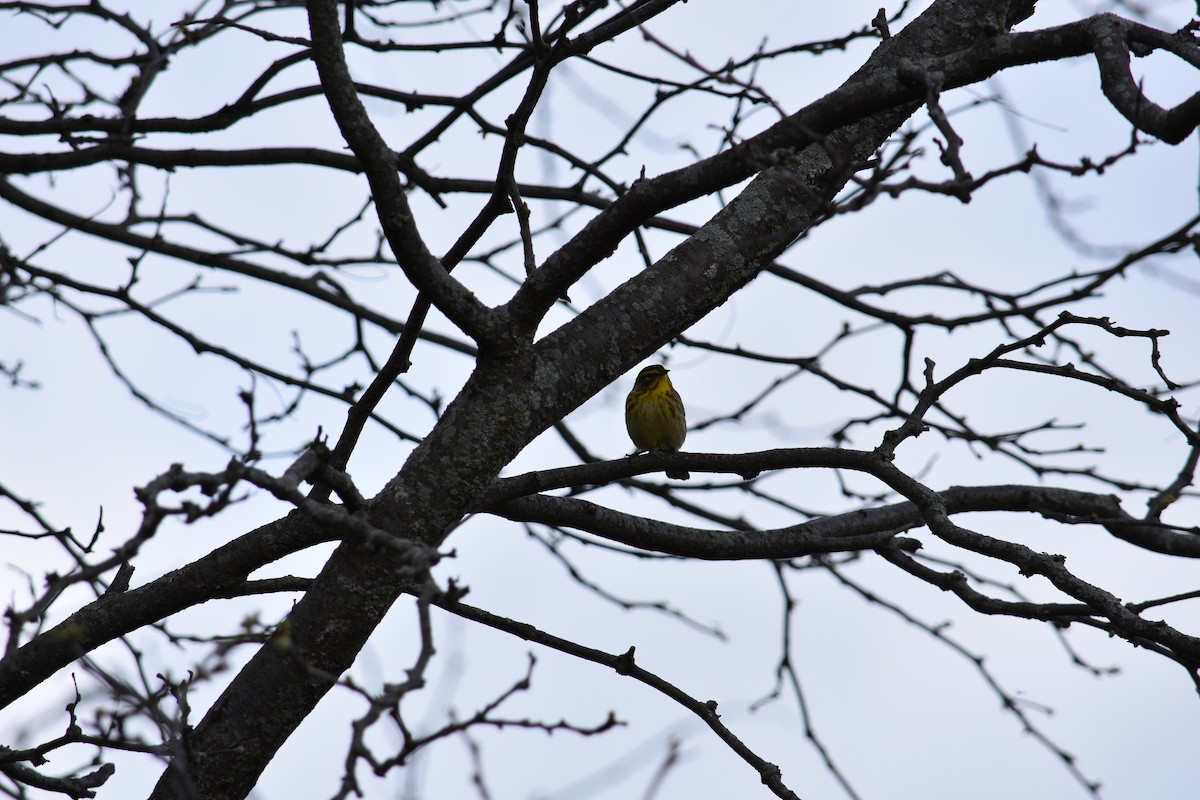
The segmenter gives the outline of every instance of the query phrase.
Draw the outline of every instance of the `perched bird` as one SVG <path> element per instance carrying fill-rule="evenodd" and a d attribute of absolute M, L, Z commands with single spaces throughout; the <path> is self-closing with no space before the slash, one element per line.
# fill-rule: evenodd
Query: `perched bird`
<path fill-rule="evenodd" d="M 677 452 L 683 444 L 687 430 L 685 412 L 682 400 L 667 376 L 668 370 L 660 365 L 652 365 L 644 368 L 639 372 L 633 388 L 627 398 L 625 408 L 626 425 L 629 435 L 637 449 L 635 453 L 646 451 L 656 453 Z M 666 471 L 667 478 L 686 480 L 691 476 L 687 471 Z"/>

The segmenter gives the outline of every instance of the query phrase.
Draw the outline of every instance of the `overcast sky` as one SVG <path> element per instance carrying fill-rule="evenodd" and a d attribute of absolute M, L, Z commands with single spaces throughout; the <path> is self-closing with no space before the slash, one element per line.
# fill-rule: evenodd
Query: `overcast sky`
<path fill-rule="evenodd" d="M 1009 715 L 967 654 L 984 655 L 989 674 L 1110 799 L 1194 797 L 1200 771 L 1193 753 L 1200 734 L 1195 691 L 1179 666 L 1093 631 L 1071 630 L 1066 639 L 1089 664 L 1121 672 L 1096 678 L 1077 666 L 1052 629 L 1024 621 L 975 617 L 953 599 L 866 556 L 844 574 L 929 627 L 948 622 L 943 642 L 816 569 L 788 578 L 798 604 L 790 635 L 813 729 L 861 797 L 1055 798 L 1087 796 L 1059 759 Z M 655 610 L 626 611 L 582 587 L 518 525 L 476 516 L 446 542 L 456 553 L 435 574 L 470 586 L 469 602 L 616 654 L 636 645 L 639 662 L 699 698 L 717 700 L 723 719 L 806 799 L 845 797 L 806 737 L 792 693 L 750 711 L 773 688 L 781 644 L 782 599 L 770 564 L 641 560 L 567 542 L 563 551 L 586 578 L 623 599 L 666 602 L 724 639 Z M 1196 136 L 1177 146 L 1152 144 L 1099 179 L 1046 178 L 1067 202 L 1067 220 L 1094 248 L 1082 253 L 1054 230 L 1028 176 L 997 180 L 967 203 L 913 193 L 824 224 L 780 261 L 845 289 L 945 271 L 998 288 L 1021 288 L 1072 271 L 1094 269 L 1173 230 L 1197 212 Z M 512 730 L 478 733 L 494 798 L 640 798 L 676 738 L 683 763 L 670 772 L 658 798 L 764 796 L 758 777 L 685 710 L 627 678 L 437 614 L 435 680 L 403 710 L 428 728 L 474 711 L 524 676 L 529 652 L 537 658 L 532 689 L 503 706 L 505 716 L 596 725 L 612 710 L 628 725 L 596 738 Z M 0 485 L 37 502 L 53 524 L 90 532 L 101 516 L 113 547 L 136 527 L 141 513 L 132 491 L 177 461 L 194 470 L 220 470 L 230 453 L 141 405 L 112 373 L 77 316 L 44 300 L 0 313 L 0 362 L 22 361 L 39 390 L 0 388 Z M 1030 143 L 1049 159 L 1102 158 L 1127 144 L 1130 129 L 1100 95 L 1093 61 L 1008 70 L 992 82 L 947 94 L 948 109 L 1002 96 L 954 115 L 968 167 L 977 174 L 1016 160 Z M 1182 449 L 1162 421 L 1093 387 L 1059 387 L 1046 378 L 1005 375 L 961 387 L 961 402 L 984 429 L 1088 421 L 1087 440 L 1108 448 L 1105 463 L 1124 476 L 1162 482 L 1180 468 Z M 265 240 L 313 242 L 362 206 L 362 179 L 316 169 L 180 172 L 170 177 L 168 207 L 234 226 L 250 219 Z M 758 47 L 837 35 L 870 21 L 879 3 L 742 2 L 692 0 L 653 22 L 649 30 L 713 68 Z M 245 443 L 242 372 L 133 319 L 105 321 L 107 344 L 138 388 L 198 426 Z M 239 294 L 194 295 L 165 305 L 175 319 L 267 361 L 295 366 L 293 330 L 312 358 L 328 358 L 346 345 L 346 323 L 225 275 L 205 275 L 206 286 L 238 286 Z M 1011 517 L 966 519 L 983 531 L 1067 556 L 1070 569 L 1130 602 L 1195 589 L 1195 566 L 1137 550 L 1096 529 Z M 1195 380 L 1200 278 L 1190 255 L 1153 260 L 1087 303 L 1063 308 L 1136 328 L 1168 328 L 1161 363 L 1176 381 Z M 708 342 L 797 355 L 816 353 L 849 318 L 844 308 L 762 277 L 687 333 Z M 691 433 L 685 449 L 705 453 L 826 445 L 831 431 L 864 408 L 801 374 L 744 424 L 718 423 Z M 328 696 L 266 771 L 254 797 L 325 797 L 337 790 L 350 718 L 363 704 L 339 689 Z M 597 70 L 572 63 L 552 83 L 530 130 L 604 153 L 643 100 L 610 95 Z M 197 116 L 221 106 L 291 45 L 256 46 L 248 33 L 213 60 L 184 57 L 164 75 L 145 113 Z M 778 372 L 676 347 L 663 352 L 693 425 L 728 413 L 764 389 Z M 134 584 L 144 583 L 287 511 L 277 501 L 255 495 L 212 522 L 167 526 L 139 557 Z M 718 119 L 697 100 L 656 118 L 619 167 L 658 175 L 719 147 Z M 927 434 L 903 448 L 896 462 L 932 486 L 1036 481 L 1028 471 Z M 152 137 L 156 147 L 295 145 L 343 148 L 325 106 L 315 100 L 198 143 L 179 136 Z M 871 52 L 868 40 L 823 57 L 784 60 L 755 76 L 789 113 L 833 89 Z M 501 56 L 484 53 L 431 65 L 362 56 L 352 61 L 358 78 L 402 90 L 459 91 L 496 68 Z M 469 750 L 460 738 L 441 745 L 372 789 L 371 797 L 469 797 Z M 369 686 L 400 679 L 414 657 L 412 604 L 399 602 L 354 666 L 354 677 Z M 630 375 L 571 414 L 567 424 L 601 457 L 629 453 L 621 416 Z M 94 280 L 121 275 L 131 253 L 74 233 L 38 253 L 37 263 Z M 87 214 L 113 217 L 111 172 L 100 168 L 14 183 Z M 75 669 L 68 669 L 0 716 L 0 743 L 36 719 L 42 738 L 60 731 Z M 112 32 L 18 24 L 0 11 L 3 58 L 90 45 L 102 50 Z M 317 430 L 340 431 L 344 408 L 315 398 L 292 419 L 266 431 L 267 468 L 281 472 L 291 450 Z M 464 127 L 430 150 L 421 166 L 453 177 L 487 174 L 496 145 Z M 211 603 L 171 621 L 176 633 L 224 631 L 252 609 L 277 622 L 296 598 Z M 370 428 L 350 470 L 365 495 L 373 495 L 401 464 L 409 445 Z M 0 557 L 0 595 L 21 602 L 51 564 L 40 545 L 9 538 Z M 807 510 L 832 514 L 847 506 L 827 473 L 768 477 L 760 486 Z M 829 362 L 849 376 L 895 375 L 896 338 L 862 336 L 837 347 Z M 447 210 L 416 193 L 413 208 L 433 251 L 442 253 L 478 208 L 479 197 L 453 197 Z M 450 398 L 472 368 L 468 357 L 423 345 L 406 380 Z M 996 345 L 995 332 L 920 336 L 918 349 L 944 374 Z M 381 267 L 362 267 L 341 276 L 351 289 L 401 317 L 410 301 L 407 288 Z M 586 306 L 642 267 L 628 242 L 571 291 L 576 307 Z M 1167 106 L 1197 89 L 1196 75 L 1157 55 L 1138 66 L 1148 93 Z M 1151 383 L 1146 342 L 1088 334 L 1079 335 L 1137 383 Z M 143 797 L 162 769 L 147 758 L 108 753 L 119 769 L 100 797 Z M 58 231 L 0 204 L 0 240 L 26 257 Z M 634 35 L 593 55 L 624 65 L 684 71 Z M 612 486 L 588 499 L 657 518 L 701 524 L 666 505 Z M 574 463 L 560 439 L 547 432 L 521 454 L 506 474 Z M 384 135 L 403 141 L 429 119 L 368 102 Z M 423 434 L 435 420 L 422 403 L 396 395 L 384 407 L 404 428 Z M 273 565 L 264 575 L 314 575 L 331 548 L 323 546 Z M 511 287 L 478 265 L 465 264 L 457 275 L 491 302 Z M 1044 3 L 1025 31 L 1081 17 L 1091 3 Z M 567 183 L 573 175 L 531 152 L 519 167 L 528 181 Z M 764 528 L 797 521 L 777 506 L 740 498 L 753 523 Z M 1147 3 L 1161 28 L 1182 28 L 1195 9 L 1187 3 Z M 992 565 L 985 574 L 1042 600 L 1054 596 L 1048 586 Z M 149 664 L 187 662 L 158 635 L 139 634 Z M 183 4 L 141 2 L 127 7 L 164 30 Z M 190 279 L 153 258 L 145 280 L 167 293 Z M 942 296 L 930 290 L 889 295 L 890 308 L 936 308 Z M 256 383 L 259 408 L 282 409 L 293 393 L 266 380 Z M 1196 601 L 1162 613 L 1184 631 L 1200 631 Z M 304 34 L 300 12 L 261 18 L 282 34 Z M 348 246 L 369 247 L 377 230 L 369 217 L 347 235 Z M 492 20 L 476 16 L 447 38 L 491 35 Z M 82 748 L 57 756 L 45 771 L 57 775 L 91 754 Z M 518 81 L 487 106 L 498 123 L 524 83 Z M 0 502 L 0 529 L 30 527 L 13 505 Z M 699 224 L 717 209 L 709 198 L 676 215 Z M 871 449 L 884 428 L 859 428 L 849 446 Z M 980 567 L 925 535 L 928 552 Z M 147 197 L 166 192 L 164 176 L 144 170 Z M 125 653 L 112 645 L 101 650 L 118 671 L 131 669 Z M 1173 521 L 1195 526 L 1197 504 L 1183 501 Z M 283 76 L 280 88 L 313 81 L 307 66 Z M 192 698 L 194 722 L 215 695 L 205 687 Z M 1047 450 L 1079 440 L 1077 431 L 1041 439 Z M 679 239 L 653 234 L 648 245 L 658 257 Z M 917 169 L 924 177 L 945 178 L 933 156 Z M 60 616 L 87 599 L 82 592 L 55 607 Z M 1103 485 L 1063 479 L 1055 483 L 1105 493 Z M 762 110 L 743 136 L 776 120 Z M 1183 393 L 1185 414 L 1197 415 L 1197 395 Z M 372 330 L 371 342 L 386 354 L 387 337 Z M 31 145 L 4 138 L 6 151 Z"/>

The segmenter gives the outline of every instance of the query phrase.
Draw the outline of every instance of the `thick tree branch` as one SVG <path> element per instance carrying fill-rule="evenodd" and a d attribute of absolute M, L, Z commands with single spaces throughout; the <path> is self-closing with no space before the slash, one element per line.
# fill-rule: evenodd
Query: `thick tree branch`
<path fill-rule="evenodd" d="M 0 661 L 0 707 L 7 706 L 75 659 L 118 637 L 167 618 L 180 611 L 238 591 L 248 575 L 256 569 L 311 546 L 336 539 L 341 533 L 324 528 L 298 511 L 247 533 L 207 555 L 148 584 L 123 592 L 111 592 L 86 605 L 52 628 L 39 635 Z"/>
<path fill-rule="evenodd" d="M 827 134 L 887 109 L 921 101 L 927 94 L 927 76 L 937 74 L 944 90 L 971 85 L 1010 67 L 1083 56 L 1094 52 L 1104 74 L 1106 89 L 1114 106 L 1141 130 L 1177 144 L 1200 123 L 1200 92 L 1167 113 L 1144 97 L 1128 71 L 1128 44 L 1130 40 L 1175 52 L 1190 61 L 1197 59 L 1194 42 L 1189 50 L 1153 29 L 1107 14 L 1037 32 L 987 35 L 985 20 L 994 7 L 976 12 L 974 24 L 962 21 L 956 37 L 947 41 L 949 27 L 938 28 L 939 41 L 958 52 L 947 51 L 940 55 L 920 51 L 911 42 L 925 42 L 911 33 L 887 40 L 867 65 L 841 87 L 744 142 L 696 164 L 636 183 L 604 213 L 596 217 L 572 242 L 551 257 L 510 303 L 515 314 L 536 317 L 593 265 L 611 253 L 622 238 L 649 217 L 680 204 L 741 181 L 778 160 L 777 150 L 797 152 L 821 142 Z M 912 24 L 932 27 L 940 9 L 936 6 Z M 973 5 L 965 3 L 941 6 L 958 14 Z"/>
<path fill-rule="evenodd" d="M 336 2 L 332 0 L 307 0 L 314 58 L 330 108 L 345 139 L 364 167 L 384 232 L 401 268 L 412 282 L 435 306 L 478 343 L 502 341 L 508 335 L 501 321 L 448 272 L 427 248 L 418 229 L 397 172 L 397 157 L 371 122 L 355 90 L 342 48 Z"/>
<path fill-rule="evenodd" d="M 537 495 L 491 500 L 480 509 L 513 520 L 574 528 L 637 548 L 678 556 L 714 560 L 767 558 L 786 559 L 821 553 L 872 549 L 885 545 L 892 536 L 925 525 L 918 508 L 912 501 L 863 509 L 774 530 L 713 530 L 674 525 L 616 511 L 576 498 Z M 1063 523 L 1099 525 L 1115 537 L 1147 550 L 1180 557 L 1200 558 L 1200 536 L 1152 521 L 1139 520 L 1122 509 L 1116 496 L 1037 486 L 998 485 L 992 486 L 954 487 L 938 493 L 948 515 L 988 511 L 1031 512 Z M 862 470 L 872 462 L 871 454 L 847 450 L 808 449 L 769 451 L 731 456 L 692 454 L 670 461 L 694 471 L 752 472 L 752 465 L 773 464 L 772 468 L 837 468 Z M 555 471 L 583 478 L 563 485 L 567 487 L 597 482 L 586 478 L 624 460 Z M 502 481 L 510 486 L 528 485 L 543 472 Z M 507 486 L 495 490 L 499 497 L 508 496 Z"/>

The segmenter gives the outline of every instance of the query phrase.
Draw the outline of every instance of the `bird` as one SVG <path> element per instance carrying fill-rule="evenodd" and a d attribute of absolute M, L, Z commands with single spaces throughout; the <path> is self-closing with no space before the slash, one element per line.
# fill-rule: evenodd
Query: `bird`
<path fill-rule="evenodd" d="M 663 365 L 649 365 L 640 371 L 626 400 L 625 408 L 626 426 L 631 439 L 636 448 L 634 455 L 642 452 L 661 453 L 678 452 L 687 434 L 686 417 L 683 402 L 667 375 L 668 371 Z M 668 478 L 683 480 L 691 478 L 688 472 L 679 470 L 669 471 L 665 472 Z"/>

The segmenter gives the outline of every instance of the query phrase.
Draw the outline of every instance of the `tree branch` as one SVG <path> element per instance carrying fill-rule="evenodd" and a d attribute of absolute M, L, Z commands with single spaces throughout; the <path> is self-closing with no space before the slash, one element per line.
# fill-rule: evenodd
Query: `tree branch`
<path fill-rule="evenodd" d="M 488 309 L 460 283 L 452 278 L 444 267 L 430 252 L 422 239 L 397 173 L 397 156 L 387 145 L 370 120 L 355 90 L 343 52 L 336 3 L 332 0 L 307 0 L 313 48 L 313 55 L 330 108 L 344 137 L 362 164 L 370 185 L 385 235 L 398 262 L 408 278 L 443 313 L 478 343 L 501 341 L 508 335 L 497 315 Z"/>

